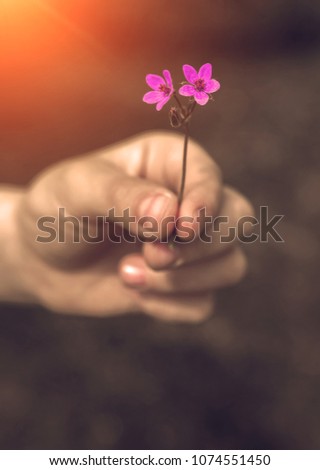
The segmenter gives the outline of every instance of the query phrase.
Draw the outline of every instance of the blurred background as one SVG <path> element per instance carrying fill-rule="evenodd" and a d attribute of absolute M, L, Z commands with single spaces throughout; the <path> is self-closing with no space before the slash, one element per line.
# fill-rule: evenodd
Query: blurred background
<path fill-rule="evenodd" d="M 0 446 L 4 449 L 213 449 L 320 448 L 320 311 L 319 307 L 320 215 L 319 113 L 320 103 L 320 4 L 316 0 L 265 2 L 258 0 L 181 0 L 160 2 L 119 0 L 0 0 L 0 124 L 0 183 L 27 184 L 37 172 L 52 163 L 117 141 L 147 129 L 168 128 L 167 112 L 158 113 L 142 102 L 146 73 L 159 73 L 168 67 L 177 79 L 183 79 L 181 65 L 188 62 L 197 67 L 208 61 L 214 64 L 214 77 L 223 84 L 213 104 L 195 112 L 191 134 L 209 150 L 223 170 L 225 181 L 242 191 L 253 203 L 258 213 L 260 205 L 269 205 L 269 213 L 286 216 L 277 228 L 286 243 L 255 243 L 247 249 L 251 272 L 239 286 L 219 292 L 217 313 L 210 321 L 196 326 L 163 324 L 142 316 L 96 319 L 52 315 L 39 308 L 0 306 Z"/>

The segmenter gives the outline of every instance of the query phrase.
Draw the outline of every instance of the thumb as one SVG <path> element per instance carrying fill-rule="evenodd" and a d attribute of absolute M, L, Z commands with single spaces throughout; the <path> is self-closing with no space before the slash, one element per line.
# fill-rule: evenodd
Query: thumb
<path fill-rule="evenodd" d="M 127 176 L 121 170 L 117 170 L 108 180 L 107 185 L 107 192 L 106 196 L 108 208 L 107 220 L 122 224 L 125 229 L 134 234 L 138 234 L 141 240 L 151 241 L 168 236 L 174 228 L 178 207 L 177 198 L 175 194 L 166 188 L 148 180 L 138 177 Z"/>
<path fill-rule="evenodd" d="M 76 217 L 87 216 L 92 220 L 98 216 L 103 216 L 105 220 L 120 224 L 131 233 L 150 241 L 165 237 L 171 233 L 173 229 L 178 208 L 177 198 L 175 194 L 164 186 L 147 179 L 131 175 L 111 162 L 97 157 L 92 157 L 70 161 L 64 164 L 59 176 L 55 175 L 53 179 L 60 184 L 49 184 L 55 187 L 56 199 L 66 208 L 68 212 Z"/>

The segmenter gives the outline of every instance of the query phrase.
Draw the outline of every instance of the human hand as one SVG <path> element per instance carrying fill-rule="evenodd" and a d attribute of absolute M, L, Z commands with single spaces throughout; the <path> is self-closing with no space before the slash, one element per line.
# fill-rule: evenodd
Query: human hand
<path fill-rule="evenodd" d="M 70 159 L 49 168 L 38 176 L 17 200 L 13 218 L 15 251 L 20 257 L 13 262 L 17 273 L 19 298 L 40 304 L 53 311 L 98 316 L 140 311 L 165 320 L 194 321 L 205 319 L 214 311 L 213 294 L 216 289 L 238 282 L 245 273 L 246 263 L 243 251 L 235 244 L 220 244 L 218 233 L 213 234 L 213 243 L 204 243 L 199 237 L 204 226 L 195 219 L 201 208 L 206 207 L 206 214 L 214 217 L 220 214 L 228 216 L 229 221 L 221 230 L 226 231 L 239 217 L 252 214 L 252 207 L 245 198 L 233 190 L 222 186 L 220 172 L 215 163 L 199 145 L 191 141 L 188 156 L 188 168 L 183 202 L 179 210 L 179 216 L 190 218 L 187 223 L 178 223 L 176 233 L 182 238 L 187 226 L 193 230 L 194 240 L 184 243 L 159 243 L 165 235 L 165 227 L 161 223 L 166 216 L 177 217 L 177 195 L 180 183 L 182 138 L 173 133 L 151 132 L 78 158 Z M 151 216 L 159 223 L 155 236 L 158 241 L 151 243 L 137 239 L 133 242 L 124 241 L 127 228 L 132 235 L 143 237 L 141 224 L 137 220 L 143 216 Z M 97 217 L 108 215 L 108 219 L 98 226 L 99 233 L 103 230 L 107 237 L 98 243 L 89 243 L 80 236 L 85 225 L 91 234 L 95 234 Z M 77 217 L 79 225 L 68 222 L 58 234 L 59 209 L 64 208 L 65 216 Z M 128 207 L 135 221 L 131 223 L 124 219 L 124 229 L 114 222 L 116 217 L 122 217 Z M 50 242 L 44 238 L 44 226 L 52 228 L 56 235 Z M 120 239 L 119 243 L 110 240 L 111 229 Z M 48 225 L 38 223 L 45 217 Z M 88 224 L 83 221 L 82 216 L 88 216 Z M 169 231 L 174 231 L 174 224 L 169 224 Z M 80 235 L 79 243 L 73 240 Z M 109 212 L 114 207 L 114 215 Z"/>

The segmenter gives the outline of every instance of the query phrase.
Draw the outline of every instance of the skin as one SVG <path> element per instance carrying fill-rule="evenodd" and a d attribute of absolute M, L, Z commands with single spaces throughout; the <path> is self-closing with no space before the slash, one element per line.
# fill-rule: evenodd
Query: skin
<path fill-rule="evenodd" d="M 214 234 L 213 243 L 204 243 L 198 238 L 204 227 L 193 219 L 204 206 L 209 216 L 228 215 L 230 227 L 241 217 L 254 214 L 250 203 L 236 191 L 223 185 L 219 168 L 203 148 L 191 140 L 188 156 L 188 168 L 184 198 L 178 214 L 176 195 L 180 184 L 182 137 L 174 133 L 151 132 L 83 156 L 66 160 L 48 168 L 40 174 L 26 187 L 3 186 L 0 191 L 0 244 L 2 253 L 0 299 L 6 301 L 37 303 L 54 312 L 98 316 L 105 316 L 139 311 L 163 320 L 196 322 L 205 319 L 214 312 L 214 293 L 217 289 L 234 284 L 241 280 L 246 271 L 246 260 L 241 247 L 234 243 L 220 243 L 218 234 Z M 109 209 L 114 208 L 117 216 L 130 207 L 130 215 L 137 217 L 152 215 L 159 223 L 155 243 L 139 241 L 128 244 L 121 235 L 121 243 L 116 243 L 106 240 L 102 243 L 90 244 L 81 239 L 79 243 L 73 243 L 72 232 L 66 229 L 65 242 L 40 243 L 36 241 L 39 231 L 37 220 L 43 216 L 56 216 L 60 207 L 65 208 L 66 214 L 79 217 L 87 215 L 92 225 L 97 217 L 106 215 Z M 178 215 L 190 217 L 189 226 L 195 233 L 194 239 L 188 243 L 158 243 L 165 236 L 161 221 L 166 216 Z M 130 225 L 131 234 L 141 234 L 141 226 L 137 223 Z M 114 223 L 109 219 L 103 227 L 106 231 Z M 183 226 L 177 226 L 177 234 L 183 236 Z M 229 224 L 224 224 L 221 233 L 226 232 Z M 175 230 L 172 223 L 168 230 Z"/>

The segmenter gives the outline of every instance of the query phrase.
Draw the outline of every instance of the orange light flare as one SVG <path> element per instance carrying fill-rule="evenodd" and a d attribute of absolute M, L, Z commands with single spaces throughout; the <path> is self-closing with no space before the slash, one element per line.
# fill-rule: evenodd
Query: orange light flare
<path fill-rule="evenodd" d="M 135 12 L 135 17 L 142 21 L 135 7 L 125 0 L 0 0 L 0 54 L 1 80 L 2 84 L 11 80 L 25 83 L 29 80 L 37 82 L 37 77 L 46 67 L 53 71 L 55 63 L 59 66 L 69 59 L 79 61 L 83 57 L 104 61 L 106 56 L 118 58 L 126 48 L 131 51 L 134 44 L 135 38 L 139 37 L 139 42 L 143 34 L 141 27 L 137 27 L 131 12 Z"/>
<path fill-rule="evenodd" d="M 119 97 L 128 108 L 130 98 L 134 107 L 144 89 L 144 74 L 150 70 L 156 71 L 164 67 L 176 66 L 186 60 L 190 60 L 194 46 L 207 38 L 208 25 L 208 17 L 192 0 L 187 0 L 188 9 L 182 8 L 174 2 L 164 1 L 171 7 L 159 9 L 149 0 L 135 2 L 131 0 L 0 0 L 0 122 L 6 128 L 19 128 L 21 123 L 40 125 L 46 122 L 50 113 L 60 117 L 69 108 L 93 103 L 92 95 L 96 96 L 96 102 L 111 106 L 112 100 L 119 105 Z M 120 94 L 110 93 L 115 84 L 123 84 Z"/>
<path fill-rule="evenodd" d="M 72 20 L 69 9 L 60 5 L 56 9 L 55 5 L 52 6 L 48 0 L 0 0 L 0 7 L 1 55 L 6 65 L 21 67 L 31 66 L 35 64 L 44 63 L 68 52 L 70 48 L 75 47 L 75 43 L 90 44 L 90 42 L 96 46 L 93 39 Z M 77 10 L 73 9 L 74 13 L 81 17 L 81 2 L 79 2 Z M 71 4 L 74 8 L 75 3 L 71 1 Z M 83 8 L 83 17 L 85 14 L 85 8 Z"/>
<path fill-rule="evenodd" d="M 0 93 L 1 106 L 0 119 L 5 128 L 10 128 L 22 121 L 36 115 L 36 108 L 41 106 L 41 100 L 45 99 L 50 105 L 50 100 L 54 101 L 53 90 L 62 90 L 63 84 L 65 71 L 73 60 L 78 61 L 89 48 L 91 55 L 99 54 L 99 45 L 86 29 L 86 25 L 92 21 L 90 10 L 83 1 L 37 0 L 0 0 L 0 77 L 1 82 Z"/>

